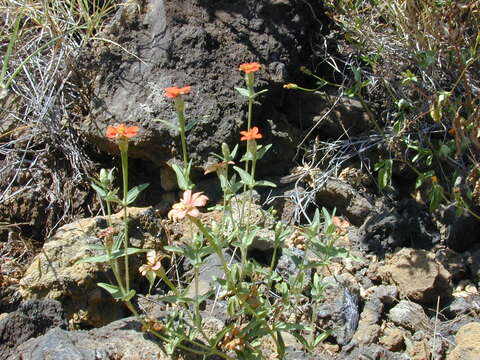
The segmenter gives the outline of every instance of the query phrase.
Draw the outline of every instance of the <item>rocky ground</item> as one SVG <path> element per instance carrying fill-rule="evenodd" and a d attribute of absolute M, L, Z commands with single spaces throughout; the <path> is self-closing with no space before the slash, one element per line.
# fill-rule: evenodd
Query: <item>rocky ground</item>
<path fill-rule="evenodd" d="M 379 195 L 371 174 L 362 167 L 362 156 L 353 156 L 332 172 L 329 166 L 295 168 L 293 159 L 309 128 L 318 123 L 315 134 L 321 140 L 337 139 L 346 130 L 350 136 L 368 133 L 370 125 L 359 101 L 342 97 L 330 117 L 324 116 L 332 98 L 325 94 L 288 93 L 281 86 L 287 82 L 306 81 L 297 67 L 314 62 L 322 51 L 312 45 L 325 40 L 324 47 L 332 46 L 325 38 L 328 29 L 319 4 L 305 1 L 214 1 L 190 0 L 125 2 L 102 35 L 138 54 L 142 62 L 105 41 L 79 55 L 73 70 L 82 90 L 91 94 L 88 114 L 75 125 L 74 131 L 101 160 L 117 155 L 113 146 L 102 136 L 108 123 L 127 122 L 141 126 L 141 135 L 131 146 L 133 183 L 151 182 L 149 191 L 140 201 L 141 207 L 131 208 L 131 241 L 137 248 L 159 249 L 168 242 L 181 242 L 188 232 L 182 225 L 165 221 L 166 213 L 179 194 L 170 165 L 178 156 L 179 138 L 154 118 L 174 119 L 173 107 L 162 97 L 162 89 L 173 84 L 191 85 L 194 90 L 188 101 L 187 116 L 199 122 L 187 138 L 194 163 L 194 180 L 214 203 L 221 198 L 215 178 L 201 175 L 222 142 L 235 143 L 245 124 L 244 104 L 232 88 L 243 84 L 237 64 L 254 60 L 265 65 L 257 86 L 270 91 L 254 108 L 255 122 L 274 149 L 259 173 L 280 185 L 273 193 L 261 193 L 257 207 L 274 205 L 280 220 L 289 224 L 304 220 L 299 214 L 299 198 L 309 197 L 308 213 L 318 207 L 335 208 L 339 221 L 339 242 L 363 261 L 338 259 L 327 268 L 316 269 L 326 282 L 325 299 L 317 310 L 318 324 L 332 333 L 314 354 L 307 353 L 292 336 L 285 335 L 289 359 L 480 360 L 480 261 L 480 222 L 470 215 L 457 216 L 452 208 L 443 208 L 434 219 L 425 204 L 401 189 L 410 188 L 413 181 L 399 168 L 391 193 Z M 40 173 L 28 172 L 11 186 L 15 192 L 31 177 L 36 184 L 0 206 L 3 219 L 10 224 L 28 223 L 29 231 L 19 231 L 21 224 L 2 231 L 0 285 L 0 359 L 168 359 L 159 342 L 140 331 L 141 325 L 117 302 L 95 284 L 110 279 L 101 264 L 78 264 L 79 259 L 92 254 L 89 246 L 101 242 L 96 234 L 107 226 L 102 216 L 84 217 L 64 225 L 42 239 L 46 223 L 55 223 L 44 189 L 58 186 L 72 194 L 76 208 L 84 208 L 94 197 L 86 189 L 74 191 L 42 174 L 52 165 L 46 159 Z M 141 296 L 137 304 L 146 314 L 160 319 L 173 309 L 145 295 L 149 286 L 136 270 L 144 258 L 133 258 L 132 278 Z M 213 332 L 226 326 L 225 305 L 210 298 L 205 305 L 205 327 Z M 206 294 L 221 269 L 214 255 L 205 258 L 199 283 Z M 263 239 L 254 240 L 249 254 L 260 262 L 271 257 L 273 244 Z M 290 258 L 282 254 L 276 269 L 286 277 L 298 271 Z M 284 244 L 302 256 L 312 256 L 304 251 L 296 233 Z M 190 281 L 188 264 L 175 264 L 184 281 Z M 298 312 L 284 315 L 292 322 L 301 321 L 301 303 Z M 271 343 L 263 343 L 264 353 L 274 358 Z M 202 215 L 205 222 L 223 215 L 213 212 Z M 267 232 L 273 221 L 261 217 Z M 93 79 L 86 90 L 83 78 Z M 191 358 L 191 354 L 179 353 L 178 358 Z M 374 157 L 383 149 L 369 149 Z M 165 290 L 159 285 L 157 295 Z M 114 221 L 122 221 L 119 213 Z"/>

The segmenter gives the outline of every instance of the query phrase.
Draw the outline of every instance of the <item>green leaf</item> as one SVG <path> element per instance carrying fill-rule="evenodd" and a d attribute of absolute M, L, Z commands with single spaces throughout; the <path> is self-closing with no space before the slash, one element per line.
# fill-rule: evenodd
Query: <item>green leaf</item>
<path fill-rule="evenodd" d="M 190 162 L 186 169 L 176 164 L 173 164 L 172 167 L 176 175 L 179 188 L 183 190 L 188 190 L 193 188 L 193 184 L 191 182 L 189 176 L 190 176 L 191 160 Z"/>
<path fill-rule="evenodd" d="M 286 331 L 297 330 L 301 331 L 304 330 L 308 331 L 312 331 L 313 330 L 309 327 L 301 324 L 294 323 L 278 322 L 277 322 L 274 327 L 276 331 Z"/>
<path fill-rule="evenodd" d="M 156 277 L 156 273 L 152 271 L 147 271 L 146 275 L 145 275 L 147 279 L 149 282 L 149 288 L 148 292 L 150 295 L 151 290 L 153 287 Z"/>
<path fill-rule="evenodd" d="M 430 205 L 429 207 L 431 212 L 435 211 L 438 207 L 443 198 L 443 195 L 444 191 L 442 186 L 438 184 L 433 184 L 430 190 L 429 195 Z"/>
<path fill-rule="evenodd" d="M 174 246 L 170 246 L 166 245 L 168 246 L 164 246 L 164 250 L 170 251 L 176 253 L 184 255 L 185 253 L 185 248 L 181 247 Z"/>
<path fill-rule="evenodd" d="M 109 260 L 108 256 L 106 254 L 102 255 L 84 258 L 77 261 L 76 264 L 87 263 L 91 263 L 106 262 Z"/>
<path fill-rule="evenodd" d="M 122 201 L 118 198 L 117 193 L 117 189 L 113 190 L 115 191 L 110 191 L 104 198 L 103 200 L 117 203 L 122 204 Z"/>
<path fill-rule="evenodd" d="M 98 286 L 104 289 L 111 294 L 114 299 L 121 300 L 124 296 L 123 292 L 121 290 L 118 286 L 110 284 L 104 283 L 97 283 Z"/>
<path fill-rule="evenodd" d="M 262 159 L 267 152 L 272 146 L 272 144 L 269 144 L 265 146 L 261 146 L 261 145 L 257 148 L 257 152 L 256 156 L 257 160 L 258 160 Z"/>
<path fill-rule="evenodd" d="M 140 193 L 150 185 L 147 183 L 145 183 L 134 187 L 128 191 L 127 196 L 127 205 L 128 205 L 134 202 Z"/>
<path fill-rule="evenodd" d="M 91 244 L 87 245 L 88 248 L 94 250 L 102 251 L 106 251 L 106 249 L 104 245 L 102 244 L 92 244 L 90 245 Z"/>
<path fill-rule="evenodd" d="M 378 186 L 380 191 L 381 191 L 391 183 L 393 161 L 392 159 L 383 160 L 383 161 L 375 163 L 374 169 L 378 171 Z"/>
<path fill-rule="evenodd" d="M 253 94 L 252 98 L 254 98 L 258 96 L 267 92 L 268 92 L 268 89 L 264 89 L 260 91 L 254 94 Z"/>
<path fill-rule="evenodd" d="M 325 331 L 318 335 L 314 341 L 313 346 L 315 347 L 320 343 L 324 341 L 331 335 L 331 331 Z"/>
<path fill-rule="evenodd" d="M 236 90 L 243 96 L 249 98 L 250 96 L 250 91 L 249 93 L 248 89 L 243 88 L 235 87 L 235 91 Z"/>
<path fill-rule="evenodd" d="M 157 121 L 165 125 L 170 128 L 179 132 L 180 130 L 180 128 L 176 125 L 175 125 L 168 121 L 159 119 L 154 120 Z"/>
<path fill-rule="evenodd" d="M 242 183 L 246 185 L 247 186 L 252 187 L 255 185 L 255 181 L 254 180 L 250 174 L 244 170 L 236 166 L 234 166 L 234 168 L 239 174 L 242 180 Z"/>
<path fill-rule="evenodd" d="M 92 182 L 91 185 L 91 186 L 99 195 L 103 200 L 107 195 L 108 193 L 107 191 L 96 184 Z"/>
<path fill-rule="evenodd" d="M 121 298 L 122 301 L 128 301 L 130 300 L 135 296 L 136 292 L 134 289 L 131 289 L 126 295 Z"/>
<path fill-rule="evenodd" d="M 194 304 L 195 302 L 195 300 L 191 298 L 186 297 L 172 296 L 165 296 L 158 299 L 161 301 L 171 303 L 175 303 L 180 302 Z"/>
<path fill-rule="evenodd" d="M 258 180 L 260 181 L 256 181 L 254 185 L 257 186 L 271 187 L 275 188 L 278 186 L 274 183 L 269 181 L 262 180 Z"/>
<path fill-rule="evenodd" d="M 244 249 L 248 249 L 248 247 L 252 244 L 255 237 L 258 229 L 254 229 L 254 230 L 247 233 L 244 233 L 242 237 L 241 238 L 241 247 Z"/>
<path fill-rule="evenodd" d="M 145 253 L 149 251 L 148 249 L 132 248 L 127 248 L 127 256 L 139 253 Z M 114 251 L 111 253 L 111 259 L 115 259 L 117 258 L 124 257 L 125 255 L 125 250 L 123 249 L 119 249 Z"/>
<path fill-rule="evenodd" d="M 199 121 L 198 119 L 196 120 L 190 120 L 187 124 L 185 128 L 185 132 L 187 132 L 194 128 L 198 123 Z"/>

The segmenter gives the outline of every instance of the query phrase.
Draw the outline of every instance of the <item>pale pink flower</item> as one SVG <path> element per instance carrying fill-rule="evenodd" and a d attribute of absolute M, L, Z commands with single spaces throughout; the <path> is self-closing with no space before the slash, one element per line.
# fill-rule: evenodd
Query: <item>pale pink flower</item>
<path fill-rule="evenodd" d="M 197 207 L 201 207 L 205 206 L 209 198 L 201 192 L 192 194 L 192 190 L 186 190 L 183 195 L 183 197 L 179 203 L 174 204 L 168 214 L 168 218 L 177 221 L 184 218 L 187 215 L 194 217 L 197 217 L 201 214 Z"/>
<path fill-rule="evenodd" d="M 140 266 L 139 270 L 142 275 L 145 276 L 150 272 L 155 272 L 161 268 L 161 260 L 166 256 L 163 254 L 157 254 L 155 250 L 151 250 L 149 251 L 148 251 L 146 256 L 147 260 L 147 264 Z"/>

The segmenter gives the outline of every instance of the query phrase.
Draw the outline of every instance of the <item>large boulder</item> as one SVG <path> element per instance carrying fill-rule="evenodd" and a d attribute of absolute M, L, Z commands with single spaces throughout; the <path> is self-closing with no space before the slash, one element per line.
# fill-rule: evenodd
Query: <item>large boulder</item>
<path fill-rule="evenodd" d="M 298 68 L 311 53 L 310 41 L 321 25 L 315 15 L 321 13 L 321 2 L 273 1 L 252 1 L 247 5 L 242 1 L 204 1 L 198 0 L 174 1 L 150 0 L 140 3 L 126 2 L 101 36 L 111 41 L 101 43 L 90 53 L 84 54 L 84 60 L 77 70 L 79 74 L 93 78 L 91 109 L 90 117 L 80 124 L 80 130 L 89 140 L 104 151 L 115 152 L 117 147 L 103 138 L 107 124 L 118 122 L 134 123 L 142 127 L 142 132 L 132 143 L 130 153 L 132 157 L 145 159 L 161 167 L 179 156 L 179 136 L 168 127 L 154 120 L 161 119 L 176 123 L 176 115 L 172 100 L 164 97 L 163 89 L 170 86 L 192 85 L 192 91 L 187 100 L 187 121 L 198 120 L 197 124 L 188 134 L 188 147 L 195 167 L 204 166 L 212 151 L 219 153 L 221 142 L 234 143 L 239 142 L 239 131 L 246 128 L 246 101 L 233 88 L 245 86 L 243 73 L 239 71 L 239 63 L 257 61 L 262 64 L 262 70 L 256 74 L 258 89 L 267 88 L 270 92 L 257 98 L 260 102 L 254 106 L 254 122 L 264 135 L 262 142 L 275 144 L 270 153 L 270 160 L 260 170 L 283 174 L 288 168 L 295 151 L 295 134 L 300 135 L 289 123 L 286 112 L 285 96 L 296 96 L 282 89 L 283 84 L 299 73 Z"/>
<path fill-rule="evenodd" d="M 61 227 L 56 234 L 46 241 L 42 250 L 35 258 L 20 282 L 20 291 L 24 299 L 39 299 L 44 298 L 57 300 L 62 303 L 68 319 L 74 323 L 90 326 L 100 326 L 122 317 L 126 314 L 126 310 L 121 303 L 117 302 L 105 291 L 97 286 L 97 282 L 109 282 L 112 278 L 107 265 L 103 263 L 78 263 L 82 258 L 99 255 L 91 247 L 102 243 L 97 234 L 108 225 L 104 217 L 96 217 L 83 219 Z M 156 219 L 151 208 L 130 208 L 129 212 L 131 229 L 130 234 L 130 242 L 137 247 L 154 248 L 156 240 L 155 236 L 159 231 L 155 224 Z M 131 255 L 131 280 L 139 279 L 138 265 L 140 260 Z M 122 212 L 111 217 L 115 228 L 121 225 Z"/>

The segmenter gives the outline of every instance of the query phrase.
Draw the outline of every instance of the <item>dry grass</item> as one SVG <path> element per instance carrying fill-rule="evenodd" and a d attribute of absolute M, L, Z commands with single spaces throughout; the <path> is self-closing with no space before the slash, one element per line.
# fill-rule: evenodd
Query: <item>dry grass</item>
<path fill-rule="evenodd" d="M 0 194 L 0 206 L 5 206 L 29 191 L 39 191 L 49 204 L 43 211 L 56 211 L 51 217 L 51 222 L 45 232 L 45 236 L 56 227 L 73 216 L 72 188 L 84 181 L 92 166 L 79 137 L 73 129 L 72 124 L 80 114 L 74 108 L 78 98 L 78 88 L 70 80 L 72 76 L 71 65 L 80 49 L 95 39 L 97 32 L 101 30 L 104 21 L 116 7 L 113 0 L 69 0 L 65 1 L 37 0 L 0 0 L 0 55 L 2 59 L 0 109 L 0 180 L 2 184 Z M 26 221 L 30 219 L 14 219 L 4 218 L 5 222 Z"/>

